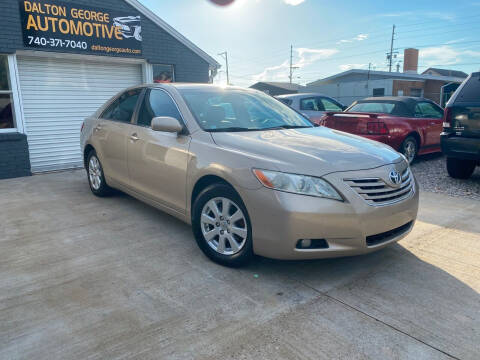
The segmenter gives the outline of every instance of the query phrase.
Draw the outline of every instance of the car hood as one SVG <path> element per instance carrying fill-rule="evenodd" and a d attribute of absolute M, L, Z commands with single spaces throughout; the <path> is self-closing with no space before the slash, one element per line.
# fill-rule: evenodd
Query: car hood
<path fill-rule="evenodd" d="M 260 131 L 240 132 L 223 132 L 211 133 L 216 144 L 224 149 L 242 153 L 258 161 L 258 165 L 252 165 L 279 171 L 319 176 L 334 172 L 370 169 L 402 161 L 403 157 L 389 146 L 361 137 L 323 127 L 297 129 Z"/>

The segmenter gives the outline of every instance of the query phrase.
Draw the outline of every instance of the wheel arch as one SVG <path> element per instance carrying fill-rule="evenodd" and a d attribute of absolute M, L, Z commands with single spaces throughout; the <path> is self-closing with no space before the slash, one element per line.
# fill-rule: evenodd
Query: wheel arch
<path fill-rule="evenodd" d="M 417 142 L 417 151 L 419 150 L 422 145 L 422 138 L 420 134 L 416 131 L 411 131 L 404 139 L 402 142 L 403 143 L 409 137 L 413 137 Z"/>
<path fill-rule="evenodd" d="M 198 179 L 192 189 L 189 206 L 190 212 L 192 212 L 193 204 L 195 200 L 202 191 L 209 186 L 213 184 L 223 184 L 228 186 L 234 190 L 238 196 L 240 196 L 233 185 L 222 177 L 218 175 L 210 174 L 206 174 L 208 175 L 204 175 Z"/>
<path fill-rule="evenodd" d="M 84 167 L 86 168 L 87 167 L 88 155 L 89 155 L 91 151 L 95 151 L 95 149 L 91 144 L 87 144 L 84 149 L 83 154 Z"/>

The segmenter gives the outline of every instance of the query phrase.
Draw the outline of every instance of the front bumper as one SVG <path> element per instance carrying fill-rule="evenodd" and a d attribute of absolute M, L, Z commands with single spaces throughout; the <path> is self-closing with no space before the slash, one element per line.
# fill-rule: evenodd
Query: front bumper
<path fill-rule="evenodd" d="M 341 192 L 345 198 L 344 202 L 277 191 L 265 188 L 257 190 L 244 190 L 241 195 L 249 212 L 252 228 L 254 253 L 262 256 L 279 259 L 313 259 L 356 255 L 368 253 L 382 248 L 405 237 L 412 228 L 417 216 L 419 199 L 418 186 L 412 176 L 414 183 L 414 189 L 408 197 L 398 202 L 382 206 L 371 206 L 364 199 L 345 183 L 344 179 L 356 175 L 360 172 L 334 173 L 324 177 Z M 329 248 L 317 249 L 296 249 L 299 239 L 325 239 Z M 383 169 L 377 169 L 377 173 L 384 172 Z M 362 175 L 369 174 L 363 170 Z"/>

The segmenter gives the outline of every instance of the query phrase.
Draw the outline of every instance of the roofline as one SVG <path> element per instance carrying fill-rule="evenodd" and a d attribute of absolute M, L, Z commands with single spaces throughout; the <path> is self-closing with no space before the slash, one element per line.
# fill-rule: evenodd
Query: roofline
<path fill-rule="evenodd" d="M 176 39 L 182 43 L 188 48 L 205 60 L 211 67 L 217 69 L 222 66 L 212 57 L 193 43 L 154 13 L 146 7 L 136 0 L 125 0 L 128 4 L 132 6 L 142 13 L 148 18 Z"/>
<path fill-rule="evenodd" d="M 419 80 L 439 80 L 462 83 L 465 80 L 463 78 L 447 76 L 427 75 L 407 73 L 394 72 L 378 71 L 371 71 L 363 69 L 351 69 L 322 79 L 320 79 L 307 84 L 307 86 L 326 81 L 347 75 L 355 73 L 360 74 L 366 74 L 370 73 L 370 75 L 382 75 L 391 74 L 392 78 L 398 77 L 399 78 L 415 78 Z"/>

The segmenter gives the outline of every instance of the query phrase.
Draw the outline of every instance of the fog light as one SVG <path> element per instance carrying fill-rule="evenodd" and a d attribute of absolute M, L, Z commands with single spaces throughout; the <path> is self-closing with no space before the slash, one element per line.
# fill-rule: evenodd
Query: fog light
<path fill-rule="evenodd" d="M 311 239 L 302 239 L 300 242 L 300 247 L 303 248 L 307 248 L 311 247 L 312 243 Z"/>
<path fill-rule="evenodd" d="M 295 248 L 304 250 L 309 249 L 325 249 L 329 248 L 329 246 L 326 240 L 324 239 L 299 239 Z"/>

